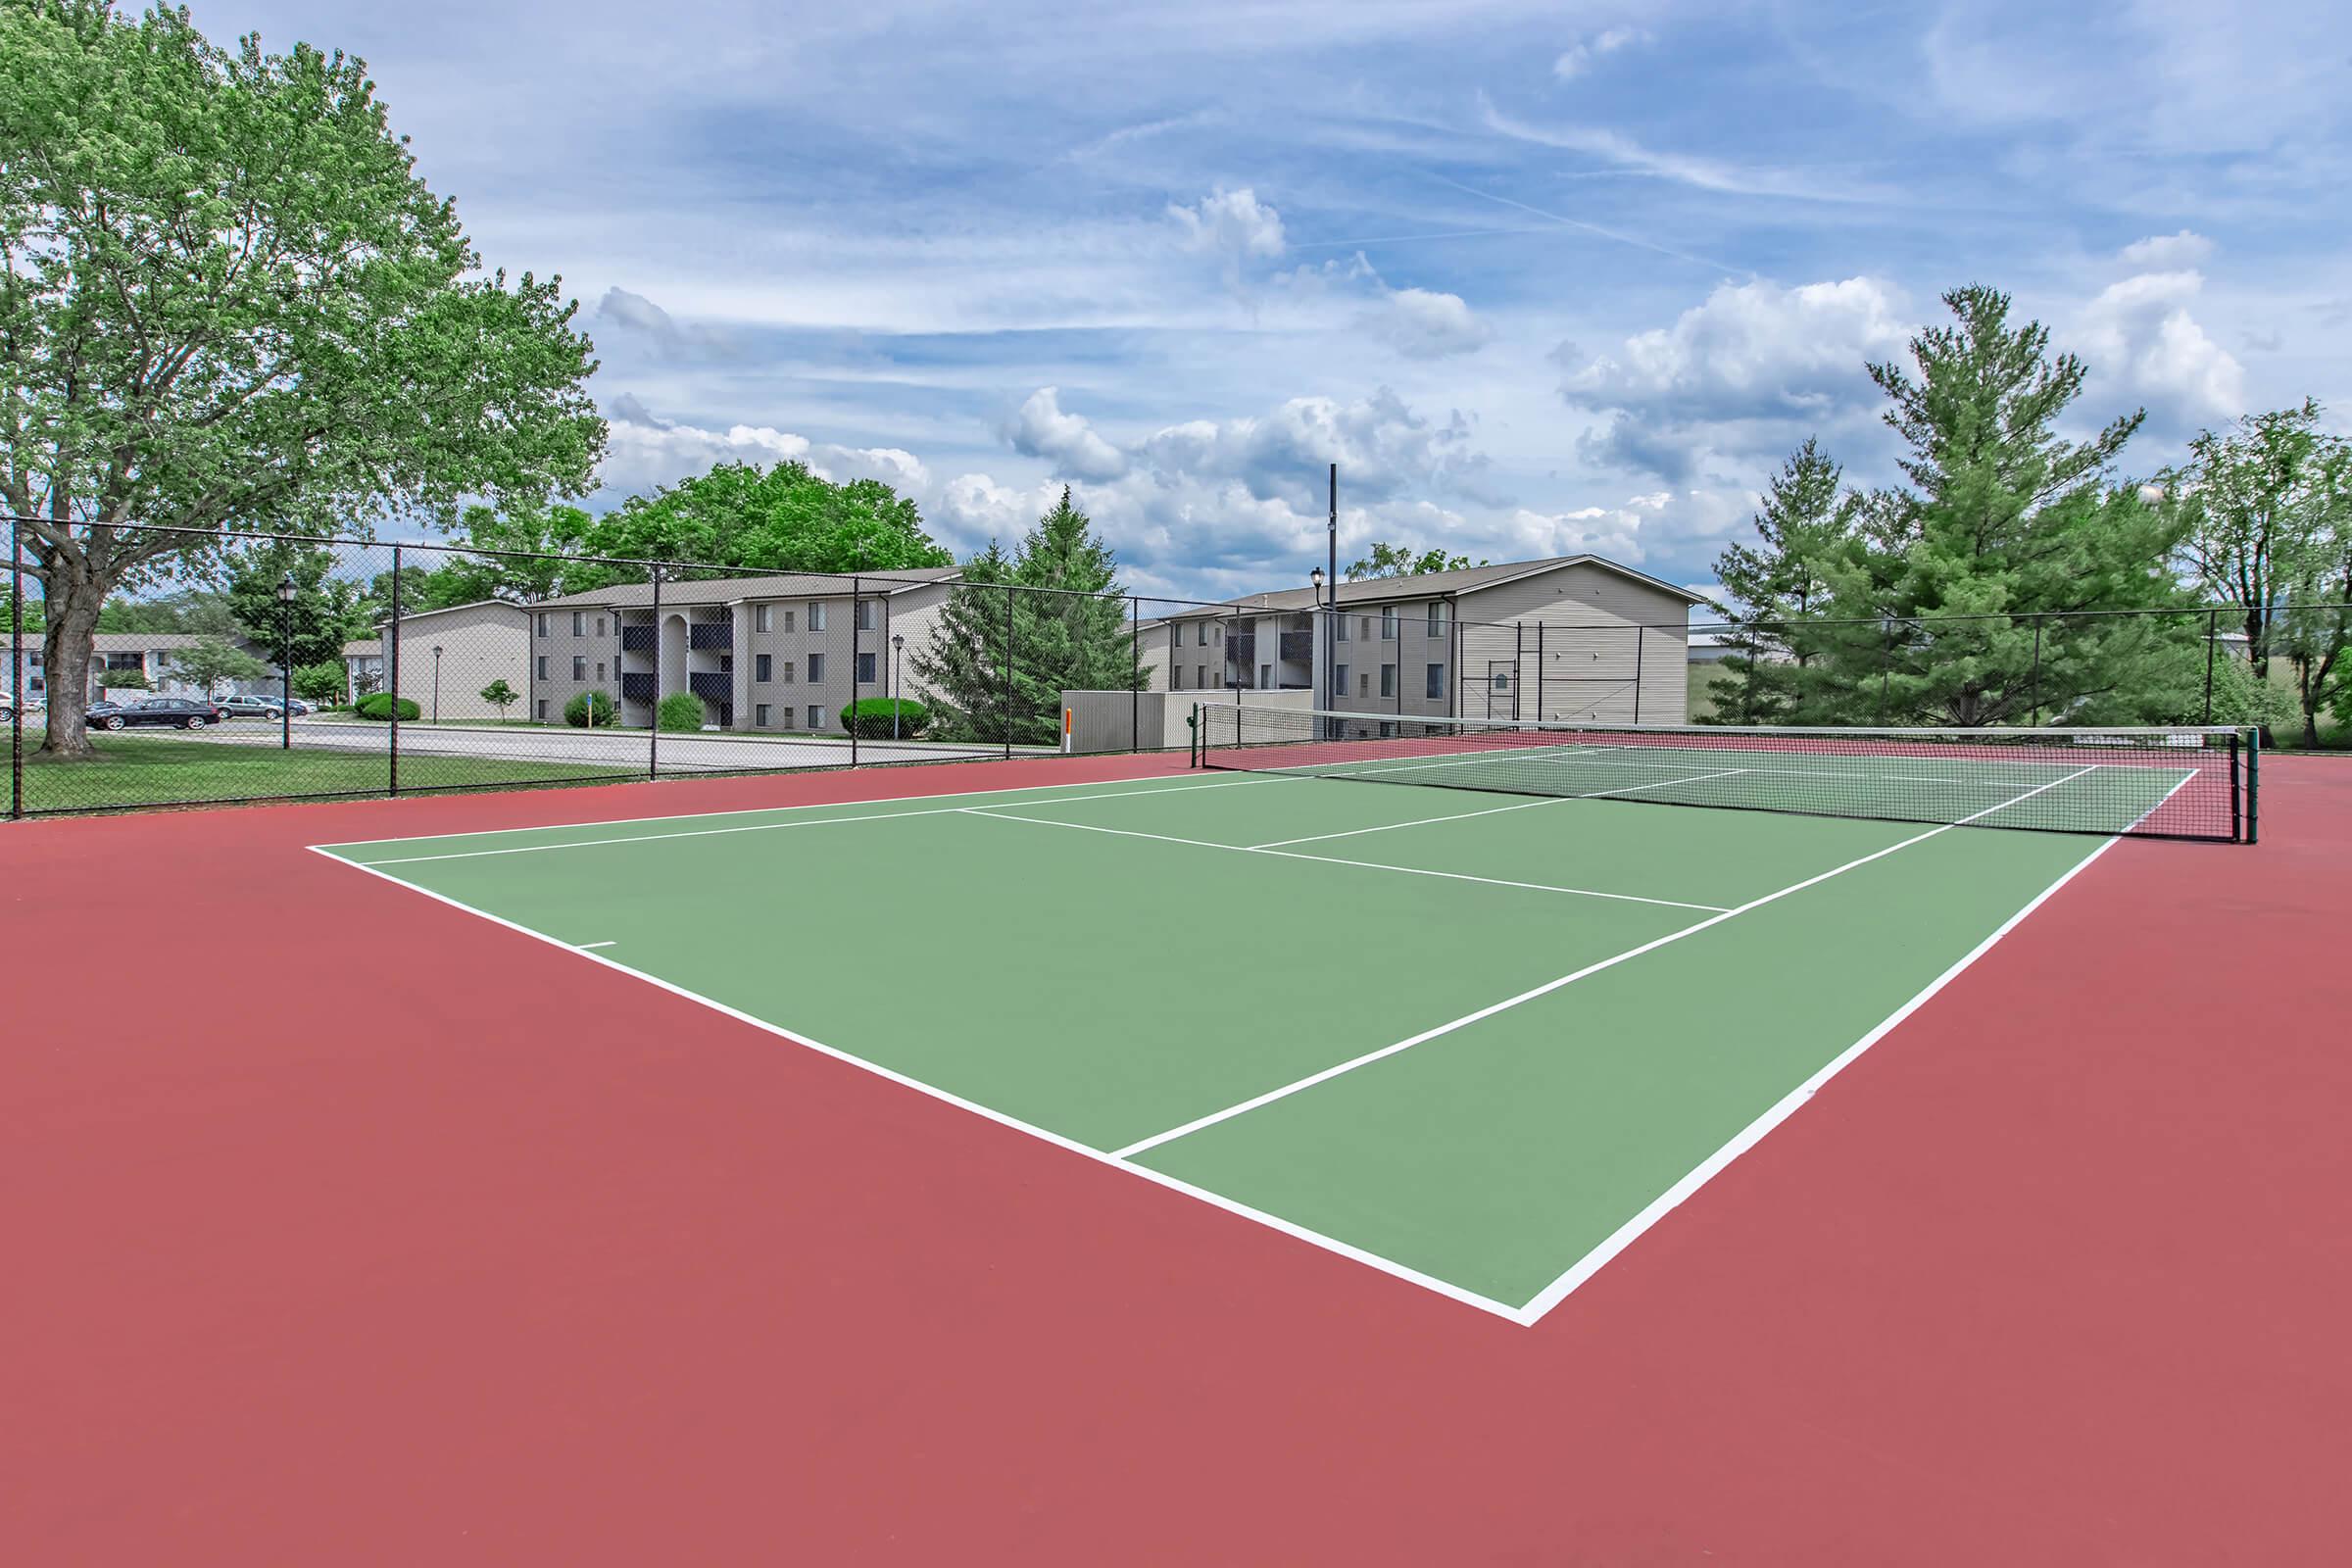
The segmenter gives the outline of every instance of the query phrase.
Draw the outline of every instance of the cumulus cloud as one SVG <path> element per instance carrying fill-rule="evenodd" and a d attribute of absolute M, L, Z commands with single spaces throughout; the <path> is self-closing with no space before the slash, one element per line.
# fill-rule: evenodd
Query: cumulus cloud
<path fill-rule="evenodd" d="M 1282 256 L 1287 243 L 1281 219 L 1276 209 L 1259 202 L 1250 187 L 1230 191 L 1220 188 L 1194 205 L 1169 204 L 1166 212 L 1177 227 L 1182 249 L 1215 256 L 1228 288 L 1239 288 L 1246 261 L 1250 258 L 1269 258 Z"/>
<path fill-rule="evenodd" d="M 2212 240 L 2183 227 L 2174 234 L 2149 236 L 2123 247 L 2118 254 L 2118 260 L 2132 267 L 2154 269 L 2176 269 L 2191 267 L 2209 257 L 2215 248 Z"/>
<path fill-rule="evenodd" d="M 1630 45 L 1648 41 L 1649 35 L 1643 30 L 1627 25 L 1604 30 L 1589 39 L 1577 41 L 1556 58 L 1552 67 L 1555 77 L 1564 81 L 1580 76 L 1598 59 Z"/>
<path fill-rule="evenodd" d="M 2237 360 L 2206 333 L 2187 308 L 2201 291 L 2203 279 L 2194 270 L 2140 273 L 2105 288 L 2082 313 L 2071 335 L 2073 345 L 2093 372 L 2127 394 L 2144 401 L 2154 413 L 2185 420 L 2232 416 L 2245 406 L 2244 370 Z"/>
<path fill-rule="evenodd" d="M 796 460 L 827 479 L 878 478 L 904 493 L 921 495 L 932 482 L 927 468 L 913 454 L 894 447 L 856 448 L 812 441 L 804 436 L 766 426 L 736 424 L 722 430 L 662 420 L 640 400 L 624 394 L 605 406 L 609 430 L 607 453 L 598 474 L 601 489 L 611 495 L 645 493 L 706 471 L 720 463 L 749 463 L 766 466 Z"/>
<path fill-rule="evenodd" d="M 1060 410 L 1057 387 L 1040 387 L 1026 400 L 1004 429 L 1005 438 L 1015 451 L 1051 462 L 1057 476 L 1100 481 L 1116 478 L 1127 470 L 1127 458 L 1095 431 L 1084 417 Z"/>
<path fill-rule="evenodd" d="M 1458 295 L 1410 287 L 1388 292 L 1382 307 L 1369 318 L 1374 332 L 1409 359 L 1428 360 L 1474 352 L 1493 339 L 1493 330 Z"/>
<path fill-rule="evenodd" d="M 1737 460 L 1786 446 L 1805 428 L 1862 421 L 1877 402 L 1865 364 L 1900 354 L 1911 331 L 1901 294 L 1882 279 L 1858 277 L 1788 288 L 1768 281 L 1721 285 L 1672 325 L 1630 336 L 1616 353 L 1590 358 L 1568 343 L 1553 352 L 1566 372 L 1559 389 L 1570 405 L 1610 414 L 1609 419 L 1579 442 L 1588 462 L 1654 473 L 1678 485 L 1693 480 L 1716 452 Z"/>

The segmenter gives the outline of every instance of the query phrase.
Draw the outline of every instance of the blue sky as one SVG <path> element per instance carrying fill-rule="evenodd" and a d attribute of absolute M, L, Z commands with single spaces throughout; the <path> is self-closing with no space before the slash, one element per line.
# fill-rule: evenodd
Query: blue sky
<path fill-rule="evenodd" d="M 932 530 L 957 551 L 1018 531 L 1069 481 L 1145 591 L 1218 594 L 1296 584 L 1322 556 L 1324 463 L 1342 464 L 1345 548 L 1382 537 L 1499 559 L 1589 549 L 1698 584 L 1782 457 L 1813 432 L 1864 481 L 1891 477 L 1865 360 L 1894 356 L 1952 285 L 1996 284 L 2092 367 L 2082 425 L 2147 407 L 2131 466 L 2152 471 L 2196 428 L 2312 395 L 2352 412 L 2352 219 L 2347 218 L 2352 40 L 2329 5 L 1620 5 L 1196 0 L 1184 5 L 681 4 L 199 3 L 200 25 L 362 54 L 435 190 L 454 199 L 489 265 L 563 274 L 604 362 L 593 387 L 613 427 L 600 506 L 729 459 L 802 458 L 835 477 L 874 474 L 918 497 Z"/>

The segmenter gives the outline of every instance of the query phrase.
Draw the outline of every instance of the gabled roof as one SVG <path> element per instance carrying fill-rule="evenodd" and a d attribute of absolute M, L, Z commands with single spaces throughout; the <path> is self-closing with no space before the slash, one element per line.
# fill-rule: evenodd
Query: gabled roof
<path fill-rule="evenodd" d="M 441 607 L 432 610 L 404 612 L 401 618 L 404 623 L 487 607 L 513 612 L 519 616 L 527 616 L 533 606 L 526 606 L 506 600 L 489 598 L 457 605 Z"/>
<path fill-rule="evenodd" d="M 838 574 L 782 573 L 765 575 L 747 575 L 662 583 L 661 598 L 663 606 L 723 604 L 741 601 L 849 597 L 852 577 Z M 551 609 L 648 608 L 654 600 L 651 583 L 627 583 L 537 601 L 523 608 L 532 612 Z M 861 579 L 857 585 L 863 596 L 879 598 L 960 579 L 959 567 L 901 568 Z"/>
<path fill-rule="evenodd" d="M 1395 600 L 1444 598 L 1452 599 L 1544 573 L 1580 566 L 1609 571 L 1693 605 L 1707 601 L 1684 588 L 1591 553 L 1526 562 L 1504 563 L 1410 576 L 1361 579 L 1340 583 L 1337 596 L 1340 605 L 1376 604 Z M 1224 602 L 1237 611 L 1298 613 L 1318 608 L 1316 594 L 1310 586 L 1240 597 Z M 1232 612 L 1201 608 L 1175 612 L 1169 619 L 1215 618 Z"/>

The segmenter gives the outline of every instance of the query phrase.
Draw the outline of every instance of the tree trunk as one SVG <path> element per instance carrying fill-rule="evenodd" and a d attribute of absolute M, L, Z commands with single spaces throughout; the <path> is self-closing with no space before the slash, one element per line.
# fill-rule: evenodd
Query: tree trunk
<path fill-rule="evenodd" d="M 97 756 L 87 736 L 86 717 L 94 634 L 106 590 L 93 579 L 73 575 L 60 568 L 45 585 L 47 621 L 43 636 L 44 659 L 48 677 L 47 733 L 39 754 L 50 758 L 88 759 Z"/>

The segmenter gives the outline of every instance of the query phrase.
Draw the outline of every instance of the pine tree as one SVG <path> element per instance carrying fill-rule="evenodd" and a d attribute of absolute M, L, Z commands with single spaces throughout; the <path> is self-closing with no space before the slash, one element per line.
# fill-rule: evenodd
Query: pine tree
<path fill-rule="evenodd" d="M 951 592 L 928 646 L 914 653 L 914 671 L 939 693 L 944 710 L 940 727 L 956 738 L 1051 745 L 1058 738 L 1061 693 L 1067 690 L 1132 690 L 1146 685 L 1128 633 L 1113 553 L 1093 534 L 1091 520 L 1065 489 L 1057 502 L 1007 556 L 995 541 L 962 568 L 962 581 Z"/>
<path fill-rule="evenodd" d="M 2082 392 L 2085 367 L 2072 355 L 2049 356 L 2049 333 L 2038 321 L 2011 326 L 2007 295 L 1974 285 L 1943 296 L 1957 324 L 1925 330 L 1910 344 L 1917 374 L 1896 363 L 1871 365 L 1869 373 L 1894 406 L 1884 416 L 1909 448 L 1899 466 L 1910 483 L 1869 497 L 1855 547 L 1828 561 L 1829 613 L 1863 628 L 1822 639 L 1822 658 L 1810 665 L 1804 709 L 1812 720 L 1977 725 L 2058 719 L 2080 723 L 2132 720 L 2174 699 L 2176 664 L 2195 651 L 2193 617 L 2082 616 L 2075 612 L 2187 603 L 2168 565 L 2180 529 L 2113 473 L 2119 453 L 2145 417 L 2142 410 L 2116 418 L 2082 443 L 2062 440 L 2054 426 Z"/>
<path fill-rule="evenodd" d="M 1851 546 L 1861 502 L 1842 488 L 1842 469 L 1809 436 L 1768 484 L 1764 506 L 1753 517 L 1762 547 L 1733 543 L 1718 556 L 1714 570 L 1732 604 L 1726 612 L 1736 653 L 1721 662 L 1727 677 L 1715 697 L 1714 721 L 1746 724 L 1788 723 L 1801 718 L 1805 682 L 1827 629 L 1802 624 L 1818 615 L 1831 591 L 1826 566 Z"/>

